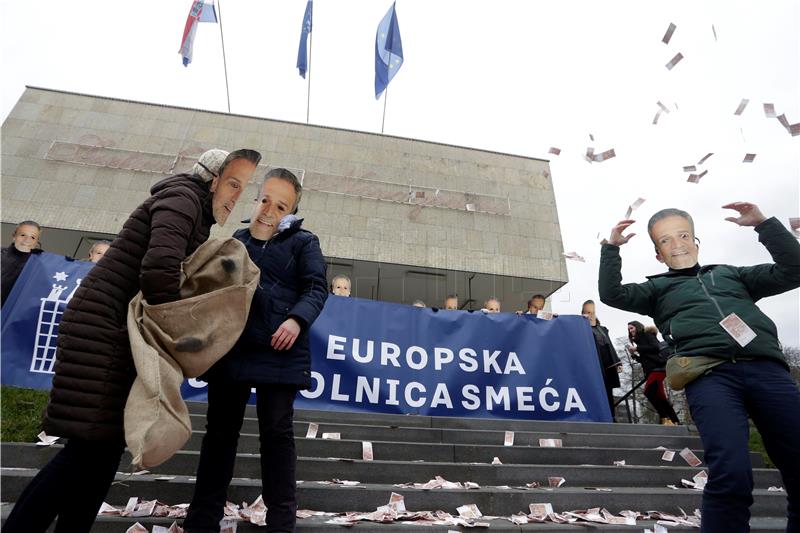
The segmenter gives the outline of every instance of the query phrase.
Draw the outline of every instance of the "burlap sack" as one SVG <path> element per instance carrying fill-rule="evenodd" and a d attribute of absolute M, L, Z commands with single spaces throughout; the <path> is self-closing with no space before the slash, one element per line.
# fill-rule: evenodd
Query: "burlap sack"
<path fill-rule="evenodd" d="M 259 270 L 249 258 L 244 245 L 235 238 L 209 240 L 198 248 L 182 265 L 180 300 L 160 305 L 148 305 L 140 293 L 129 304 L 127 323 L 137 376 L 127 399 L 124 419 L 126 440 L 134 465 L 144 468 L 157 466 L 168 459 L 185 444 L 191 434 L 190 416 L 179 391 L 185 377 L 198 377 L 230 350 L 240 335 L 246 323 L 253 295 L 259 281 Z"/>

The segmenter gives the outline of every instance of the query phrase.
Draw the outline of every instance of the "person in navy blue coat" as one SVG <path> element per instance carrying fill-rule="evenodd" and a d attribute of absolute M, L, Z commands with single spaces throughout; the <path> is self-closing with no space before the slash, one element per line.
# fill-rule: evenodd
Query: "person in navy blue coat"
<path fill-rule="evenodd" d="M 286 169 L 276 168 L 267 173 L 252 213 L 249 228 L 237 231 L 234 236 L 246 245 L 250 257 L 261 270 L 260 280 L 244 331 L 234 347 L 202 377 L 208 384 L 207 430 L 202 443 L 194 496 L 184 523 L 186 533 L 219 532 L 228 488 L 232 477 L 239 435 L 252 386 L 256 389 L 259 427 L 263 498 L 267 508 L 267 532 L 294 531 L 297 507 L 295 474 L 296 456 L 293 428 L 293 404 L 297 391 L 311 387 L 309 329 L 321 311 L 327 298 L 326 266 L 317 236 L 301 227 L 303 221 L 295 216 L 303 189 L 297 177 Z"/>

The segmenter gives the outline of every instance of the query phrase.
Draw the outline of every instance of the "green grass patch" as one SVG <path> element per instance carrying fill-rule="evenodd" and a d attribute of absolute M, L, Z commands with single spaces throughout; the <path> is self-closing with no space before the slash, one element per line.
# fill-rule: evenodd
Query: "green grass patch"
<path fill-rule="evenodd" d="M 0 442 L 36 442 L 38 434 L 41 430 L 42 417 L 49 398 L 49 391 L 2 386 L 0 390 Z"/>
<path fill-rule="evenodd" d="M 775 466 L 768 455 L 764 446 L 762 438 L 755 426 L 751 424 L 749 438 L 749 450 L 755 452 L 759 452 L 762 456 L 767 467 L 771 468 L 775 468 Z"/>

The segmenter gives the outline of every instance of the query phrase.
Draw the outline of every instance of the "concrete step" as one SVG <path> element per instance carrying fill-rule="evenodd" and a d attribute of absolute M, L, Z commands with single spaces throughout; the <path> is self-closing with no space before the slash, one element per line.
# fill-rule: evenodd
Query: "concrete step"
<path fill-rule="evenodd" d="M 295 409 L 294 419 L 298 422 L 333 423 L 365 425 L 457 429 L 537 432 L 548 433 L 595 433 L 629 435 L 633 434 L 646 435 L 690 435 L 689 427 L 685 426 L 670 426 L 643 424 L 576 422 L 524 420 L 498 418 L 464 418 L 360 412 Z M 190 413 L 205 415 L 207 404 L 203 402 L 187 402 Z M 246 418 L 256 418 L 255 406 L 247 406 Z"/>
<path fill-rule="evenodd" d="M 662 465 L 662 450 L 613 447 L 606 448 L 594 447 L 547 448 L 522 446 L 482 445 L 439 443 L 394 442 L 371 441 L 375 459 L 381 460 L 468 463 L 490 463 L 495 456 L 505 464 L 580 464 L 613 465 L 614 461 L 624 460 L 630 465 Z M 362 459 L 362 445 L 360 440 L 329 440 L 317 438 L 311 439 L 296 437 L 297 455 L 305 457 L 331 457 L 355 459 Z M 259 453 L 258 435 L 242 434 L 239 440 L 238 452 L 243 453 Z M 199 450 L 204 433 L 194 431 L 184 450 Z M 753 467 L 762 467 L 764 463 L 761 454 L 751 453 Z M 695 448 L 694 452 L 702 461 L 703 457 L 702 450 Z M 684 462 L 677 454 L 673 462 Z"/>
<path fill-rule="evenodd" d="M 615 526 L 599 524 L 529 524 L 521 526 L 514 525 L 506 520 L 489 520 L 491 530 L 510 532 L 566 533 L 575 532 L 584 532 L 589 528 L 605 533 L 625 533 L 640 532 L 645 528 L 654 529 L 655 521 L 639 521 L 636 526 Z M 173 521 L 169 519 L 147 518 L 99 517 L 90 533 L 122 533 L 137 521 L 150 530 L 154 524 L 168 527 Z M 417 526 L 407 523 L 374 524 L 361 522 L 352 528 L 361 533 L 382 533 L 394 531 L 415 532 L 442 531 L 452 531 L 455 526 Z M 754 517 L 751 521 L 751 531 L 761 533 L 784 533 L 787 520 L 764 517 Z M 296 531 L 300 532 L 315 531 L 342 531 L 342 526 L 325 523 L 331 517 L 313 517 L 306 519 L 298 519 Z M 264 528 L 240 521 L 236 529 L 242 533 L 255 532 L 263 532 Z M 2 514 L 3 525 L 13 505 L 3 503 Z M 682 531 L 695 530 L 686 526 L 670 526 L 669 531 Z M 52 533 L 56 527 L 52 526 L 47 533 Z"/>
<path fill-rule="evenodd" d="M 458 429 L 391 426 L 345 424 L 340 423 L 321 423 L 318 429 L 318 438 L 324 433 L 338 433 L 344 438 L 354 440 L 431 443 L 477 444 L 477 445 L 498 444 L 502 445 L 504 441 L 504 431 L 496 430 Z M 686 447 L 694 449 L 703 448 L 699 437 L 687 434 L 667 435 L 608 434 L 594 433 L 534 432 L 516 431 L 514 437 L 514 445 L 537 446 L 540 438 L 557 438 L 562 440 L 564 446 L 599 447 L 612 447 L 619 446 L 649 448 L 662 446 L 677 450 Z M 242 428 L 243 433 L 258 434 L 258 422 L 256 418 L 245 418 Z M 191 415 L 192 428 L 197 431 L 204 431 L 206 423 L 205 415 Z M 301 437 L 306 436 L 309 422 L 295 422 L 294 426 L 295 434 Z"/>
<path fill-rule="evenodd" d="M 330 480 L 335 478 L 356 480 L 365 483 L 424 483 L 438 475 L 450 481 L 470 481 L 483 485 L 496 485 L 523 486 L 534 481 L 547 485 L 547 478 L 553 476 L 564 477 L 570 486 L 591 486 L 614 487 L 634 486 L 663 488 L 671 484 L 681 486 L 680 479 L 690 479 L 704 467 L 691 468 L 682 461 L 652 466 L 609 466 L 541 464 L 521 465 L 460 464 L 448 462 L 363 461 L 359 460 L 343 462 L 335 459 L 299 457 L 296 478 L 308 481 Z M 31 468 L 41 468 L 60 450 L 62 446 L 41 447 L 30 444 L 16 444 L 4 443 L 0 449 L 4 466 Z M 194 476 L 199 460 L 199 451 L 181 451 L 165 463 L 149 470 L 154 474 Z M 235 477 L 259 479 L 261 475 L 259 454 L 238 454 L 234 472 Z M 756 489 L 782 485 L 780 474 L 776 469 L 755 468 L 753 472 Z M 119 468 L 124 471 L 130 463 L 130 456 L 126 454 Z"/>
<path fill-rule="evenodd" d="M 557 511 L 603 507 L 614 513 L 627 509 L 643 511 L 651 510 L 678 513 L 680 507 L 690 512 L 700 507 L 701 495 L 699 491 L 684 489 L 676 490 L 654 487 L 617 487 L 608 492 L 569 486 L 554 489 L 506 490 L 490 487 L 473 490 L 422 490 L 396 487 L 383 484 L 362 484 L 354 487 L 323 485 L 311 482 L 304 482 L 298 485 L 297 494 L 300 508 L 335 512 L 358 511 L 371 511 L 387 502 L 392 492 L 402 493 L 408 510 L 442 510 L 452 513 L 461 505 L 475 503 L 485 515 L 501 516 L 513 514 L 526 509 L 530 503 L 550 502 Z M 112 505 L 123 505 L 132 496 L 147 500 L 156 499 L 168 504 L 189 503 L 194 492 L 194 477 L 180 476 L 168 481 L 155 480 L 156 475 L 118 475 L 105 500 Z M 754 491 L 754 503 L 750 510 L 754 516 L 776 517 L 784 516 L 786 507 L 786 494 L 759 489 Z M 4 500 L 14 502 L 37 472 L 33 469 L 3 469 L 0 487 Z M 228 491 L 228 500 L 236 502 L 253 502 L 261 492 L 261 480 L 235 477 Z"/>

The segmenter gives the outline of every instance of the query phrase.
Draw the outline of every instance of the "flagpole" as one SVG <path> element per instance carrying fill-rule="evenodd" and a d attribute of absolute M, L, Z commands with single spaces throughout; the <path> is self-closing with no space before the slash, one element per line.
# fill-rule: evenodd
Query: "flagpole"
<path fill-rule="evenodd" d="M 307 117 L 306 122 L 309 123 L 310 105 L 311 76 L 312 75 L 311 64 L 311 60 L 313 48 L 313 31 L 309 33 L 309 39 L 308 62 L 307 69 L 308 75 L 307 98 Z"/>
<path fill-rule="evenodd" d="M 385 119 L 386 110 L 386 106 L 388 99 L 388 83 L 387 85 L 384 94 L 384 105 L 383 112 L 382 125 L 381 132 L 383 135 L 384 131 Z"/>
<path fill-rule="evenodd" d="M 224 71 L 226 87 L 227 105 L 228 113 L 232 112 L 231 111 L 230 104 L 230 98 L 226 59 L 223 30 L 222 26 L 221 5 L 221 0 L 217 0 L 217 5 L 219 21 L 219 25 L 221 38 L 223 58 Z"/>

